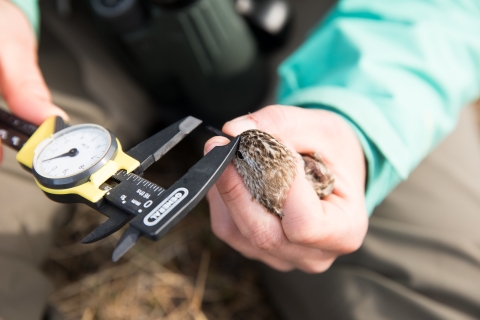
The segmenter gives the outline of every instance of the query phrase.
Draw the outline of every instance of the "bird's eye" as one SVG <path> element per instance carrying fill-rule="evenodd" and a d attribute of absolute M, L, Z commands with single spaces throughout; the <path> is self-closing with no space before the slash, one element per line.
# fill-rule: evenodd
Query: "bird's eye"
<path fill-rule="evenodd" d="M 239 151 L 237 151 L 237 157 L 242 160 L 244 160 L 244 158 L 243 154 Z"/>

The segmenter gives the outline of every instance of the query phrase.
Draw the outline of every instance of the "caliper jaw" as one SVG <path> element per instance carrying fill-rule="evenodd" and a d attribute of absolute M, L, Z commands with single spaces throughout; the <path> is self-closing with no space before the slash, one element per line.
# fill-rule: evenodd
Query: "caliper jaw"
<path fill-rule="evenodd" d="M 199 125 L 202 121 L 190 116 L 171 125 L 132 148 L 125 153 L 141 163 L 133 172 L 129 174 L 125 171 L 121 170 L 111 177 L 117 182 L 105 195 L 101 202 L 95 207 L 89 204 L 110 219 L 100 225 L 82 240 L 82 243 L 91 243 L 104 238 L 119 230 L 135 215 L 141 213 L 143 209 L 147 209 L 153 202 L 164 190 L 164 189 L 140 177 L 149 166 L 158 160 Z"/>
<path fill-rule="evenodd" d="M 145 236 L 152 240 L 157 240 L 160 238 L 184 217 L 189 211 L 195 207 L 206 194 L 226 168 L 236 154 L 240 140 L 240 136 L 233 139 L 230 143 L 224 146 L 217 146 L 201 159 L 181 178 L 159 196 L 146 211 L 144 210 L 131 220 L 129 228 L 124 232 L 115 249 L 112 256 L 112 260 L 116 261 L 126 253 L 138 240 L 141 236 Z"/>
<path fill-rule="evenodd" d="M 95 209 L 109 218 L 101 224 L 85 237 L 81 242 L 85 244 L 92 243 L 100 240 L 114 233 L 119 230 L 132 219 L 133 216 L 127 213 L 108 203 L 105 202 L 99 207 Z"/>

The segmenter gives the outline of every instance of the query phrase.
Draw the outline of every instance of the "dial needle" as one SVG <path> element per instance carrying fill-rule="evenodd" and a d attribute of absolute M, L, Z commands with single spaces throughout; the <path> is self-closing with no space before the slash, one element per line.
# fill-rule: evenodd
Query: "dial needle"
<path fill-rule="evenodd" d="M 64 157 L 73 157 L 77 155 L 78 155 L 79 151 L 75 148 L 72 148 L 72 149 L 65 153 L 48 159 L 43 160 L 42 162 L 48 161 L 54 159 Z"/>

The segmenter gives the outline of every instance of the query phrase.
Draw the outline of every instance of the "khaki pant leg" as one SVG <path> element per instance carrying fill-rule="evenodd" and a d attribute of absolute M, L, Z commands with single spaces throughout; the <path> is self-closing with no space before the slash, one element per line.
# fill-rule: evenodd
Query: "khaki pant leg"
<path fill-rule="evenodd" d="M 54 13 L 54 1 L 46 1 L 41 2 L 43 22 L 41 33 L 40 54 L 40 65 L 53 94 L 53 100 L 69 114 L 72 124 L 89 122 L 104 125 L 113 131 L 127 149 L 144 137 L 145 131 L 155 119 L 155 111 L 152 104 L 142 90 L 131 80 L 102 46 L 101 41 L 92 26 L 82 15 L 75 15 L 66 20 L 59 17 Z M 4 159 L 0 167 L 0 320 L 34 320 L 42 318 L 52 287 L 47 278 L 39 271 L 39 267 L 44 260 L 52 243 L 53 232 L 59 228 L 75 207 L 56 203 L 49 200 L 33 182 L 33 177 L 14 160 L 15 152 L 4 147 Z"/>
<path fill-rule="evenodd" d="M 315 275 L 309 275 L 299 272 L 281 273 L 264 268 L 266 286 L 275 305 L 284 319 L 453 319 L 480 319 L 480 142 L 474 110 L 470 107 L 462 112 L 458 128 L 426 158 L 404 183 L 400 184 L 375 211 L 370 219 L 369 231 L 361 248 L 355 253 L 339 258 L 326 273 Z"/>
<path fill-rule="evenodd" d="M 47 298 L 52 289 L 50 283 L 41 273 L 38 268 L 48 252 L 52 241 L 52 233 L 55 227 L 60 225 L 62 216 L 66 216 L 72 207 L 57 204 L 47 199 L 32 181 L 32 176 L 21 168 L 15 160 L 15 153 L 4 147 L 4 160 L 0 168 L 0 319 L 11 320 L 38 320 L 44 311 Z"/>

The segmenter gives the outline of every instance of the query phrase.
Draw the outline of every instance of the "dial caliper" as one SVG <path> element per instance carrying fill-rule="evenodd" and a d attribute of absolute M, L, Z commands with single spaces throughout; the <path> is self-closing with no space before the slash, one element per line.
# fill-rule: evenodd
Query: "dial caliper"
<path fill-rule="evenodd" d="M 48 118 L 39 128 L 0 109 L 0 137 L 3 143 L 18 151 L 17 160 L 24 168 L 32 172 L 38 187 L 52 200 L 63 203 L 84 203 L 110 218 L 100 225 L 83 239 L 82 243 L 91 243 L 104 238 L 117 231 L 130 221 L 130 225 L 125 231 L 113 252 L 112 258 L 115 262 L 130 249 L 142 235 L 152 240 L 158 240 L 193 208 L 197 205 L 233 158 L 238 148 L 239 138 L 235 138 L 226 146 L 216 147 L 190 168 L 186 174 L 166 190 L 160 186 L 141 177 L 144 171 L 152 164 L 158 160 L 199 125 L 202 121 L 190 116 L 175 123 L 140 143 L 127 152 L 123 151 L 120 142 L 113 133 L 101 126 L 93 124 L 82 124 L 69 126 L 59 117 Z"/>

